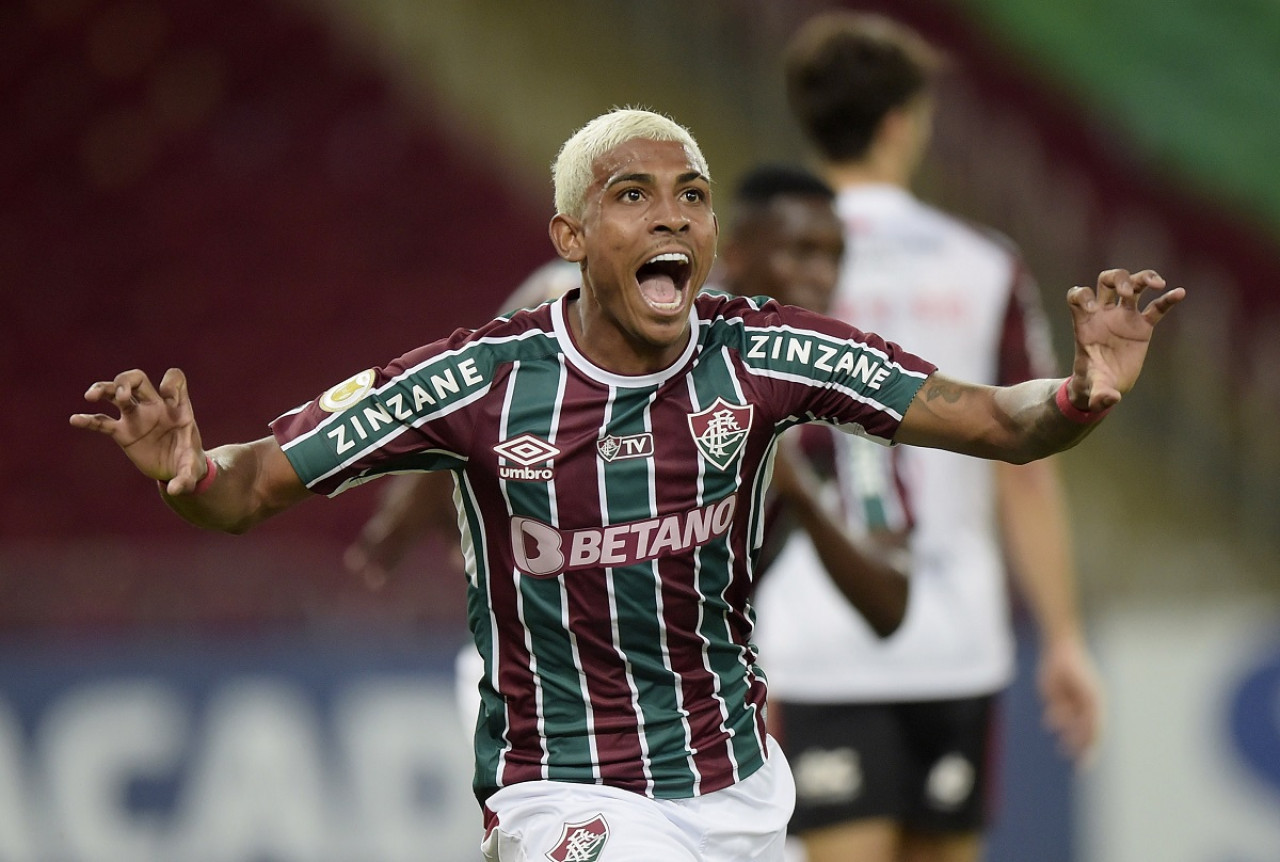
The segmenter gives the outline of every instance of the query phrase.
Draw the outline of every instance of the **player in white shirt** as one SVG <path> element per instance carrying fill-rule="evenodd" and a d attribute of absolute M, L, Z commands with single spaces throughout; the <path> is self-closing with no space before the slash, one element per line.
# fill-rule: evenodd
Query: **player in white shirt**
<path fill-rule="evenodd" d="M 991 764 L 991 711 L 996 696 L 1011 680 L 1015 659 L 1005 567 L 1006 556 L 1039 626 L 1042 648 L 1039 682 L 1047 721 L 1071 755 L 1082 759 L 1097 741 L 1102 699 L 1078 618 L 1063 494 L 1052 462 L 1012 466 L 919 449 L 869 447 L 841 434 L 844 508 L 855 528 L 909 531 L 911 590 L 906 619 L 896 634 L 882 641 L 837 596 L 801 534 L 784 551 L 757 593 L 757 644 L 769 660 L 772 724 L 797 773 L 798 803 L 791 830 L 802 837 L 810 862 L 857 859 L 863 862 L 972 862 L 980 858 Z M 938 55 L 915 34 L 881 17 L 839 11 L 815 18 L 797 33 L 787 51 L 787 85 L 792 109 L 821 159 L 846 227 L 847 255 L 833 314 L 929 356 L 950 374 L 991 384 L 1008 384 L 1053 373 L 1049 341 L 1034 283 L 1010 243 L 916 200 L 907 185 L 928 141 Z M 884 491 L 902 491 L 910 509 L 893 504 Z"/>

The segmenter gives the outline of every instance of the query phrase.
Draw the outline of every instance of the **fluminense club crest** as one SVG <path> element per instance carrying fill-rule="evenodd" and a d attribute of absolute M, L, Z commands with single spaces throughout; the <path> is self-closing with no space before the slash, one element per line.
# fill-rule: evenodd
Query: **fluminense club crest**
<path fill-rule="evenodd" d="M 691 433 L 702 456 L 721 470 L 727 470 L 740 454 L 750 429 L 753 413 L 753 405 L 740 406 L 731 404 L 719 397 L 705 410 L 688 416 Z"/>
<path fill-rule="evenodd" d="M 544 855 L 553 862 L 595 862 L 599 859 L 609 836 L 609 828 L 602 815 L 599 814 L 587 821 L 576 823 L 566 823 L 563 828 L 561 838 L 555 848 Z"/>

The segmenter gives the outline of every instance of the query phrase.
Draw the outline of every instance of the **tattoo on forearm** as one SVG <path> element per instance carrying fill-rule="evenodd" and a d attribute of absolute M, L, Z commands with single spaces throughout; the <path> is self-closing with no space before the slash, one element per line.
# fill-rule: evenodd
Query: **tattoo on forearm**
<path fill-rule="evenodd" d="M 939 399 L 952 404 L 957 403 L 963 395 L 963 388 L 952 381 L 942 380 L 928 380 L 924 394 L 925 401 L 932 401 Z"/>

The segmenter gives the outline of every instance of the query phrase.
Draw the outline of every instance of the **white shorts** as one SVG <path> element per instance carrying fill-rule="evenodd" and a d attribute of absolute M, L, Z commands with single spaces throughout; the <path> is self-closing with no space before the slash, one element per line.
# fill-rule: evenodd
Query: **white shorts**
<path fill-rule="evenodd" d="M 487 862 L 739 862 L 783 862 L 786 828 L 794 806 L 795 789 L 788 763 L 772 737 L 768 741 L 769 756 L 764 766 L 739 784 L 702 796 L 684 799 L 655 799 L 613 787 L 546 781 L 525 782 L 498 790 L 485 804 L 497 821 L 487 833 L 481 849 Z"/>

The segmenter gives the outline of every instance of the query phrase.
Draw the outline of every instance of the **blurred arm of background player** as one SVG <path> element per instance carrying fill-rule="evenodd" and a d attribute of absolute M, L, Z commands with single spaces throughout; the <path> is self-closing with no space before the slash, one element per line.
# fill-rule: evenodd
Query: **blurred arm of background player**
<path fill-rule="evenodd" d="M 456 513 L 452 500 L 453 479 L 450 473 L 441 471 L 393 476 L 386 480 L 375 512 L 364 525 L 356 539 L 344 552 L 344 564 L 351 571 L 361 577 L 367 586 L 373 589 L 381 588 L 412 546 L 427 535 L 435 533 L 443 537 L 457 538 Z M 457 541 L 452 541 L 450 547 L 457 547 Z"/>
<path fill-rule="evenodd" d="M 1037 686 L 1044 704 L 1043 723 L 1058 736 L 1061 749 L 1083 765 L 1089 762 L 1102 731 L 1103 711 L 1102 687 L 1085 642 L 1078 613 L 1065 494 L 1056 462 L 1051 458 L 1023 465 L 996 464 L 997 498 L 1004 539 L 1018 587 L 1036 621 L 1040 637 L 1040 656 L 1037 672 Z"/>
<path fill-rule="evenodd" d="M 720 251 L 719 287 L 738 296 L 766 296 L 822 314 L 829 313 L 845 249 L 844 228 L 834 208 L 835 192 L 817 176 L 797 166 L 764 164 L 749 171 L 738 181 L 729 208 Z M 774 465 L 770 492 L 777 505 L 770 505 L 756 578 L 767 577 L 767 570 L 795 526 L 807 531 L 828 576 L 880 637 L 896 632 L 905 615 L 909 590 L 905 553 L 905 536 L 880 529 L 857 538 L 845 527 L 843 515 L 827 504 L 818 469 L 829 477 L 834 469 L 830 447 L 834 430 L 818 425 L 793 429 L 781 438 Z M 802 433 L 810 443 L 825 440 L 825 445 L 801 447 Z"/>
<path fill-rule="evenodd" d="M 806 531 L 831 580 L 880 637 L 887 637 L 897 630 L 905 616 L 909 591 L 907 537 L 903 532 L 873 531 L 866 541 L 855 540 L 846 529 L 842 519 L 823 502 L 821 491 L 822 482 L 803 455 L 795 451 L 796 435 L 785 435 L 774 464 L 772 489 L 785 503 L 798 526 Z"/>
<path fill-rule="evenodd" d="M 450 547 L 458 548 L 457 513 L 452 498 L 454 487 L 453 477 L 447 471 L 406 474 L 386 478 L 378 506 L 344 554 L 344 565 L 351 571 L 361 577 L 369 588 L 380 589 L 415 543 L 433 533 L 450 540 Z M 552 299 L 581 284 L 580 270 L 577 264 L 555 259 L 534 270 L 503 303 L 500 315 L 535 306 Z"/>

